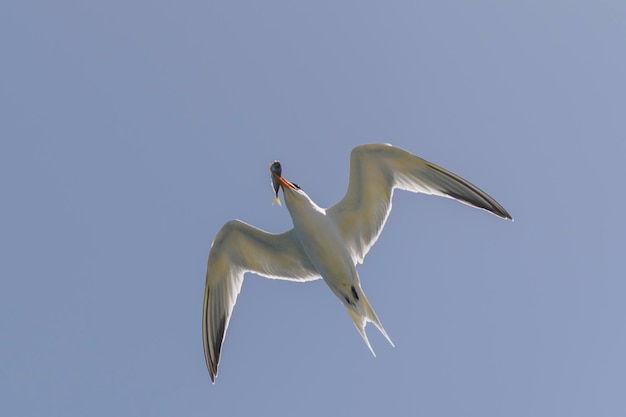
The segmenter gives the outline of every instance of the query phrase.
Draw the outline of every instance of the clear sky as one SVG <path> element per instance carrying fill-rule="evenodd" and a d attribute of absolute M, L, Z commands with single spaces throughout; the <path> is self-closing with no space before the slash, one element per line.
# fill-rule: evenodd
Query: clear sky
<path fill-rule="evenodd" d="M 0 6 L 0 414 L 4 416 L 216 416 L 239 415 L 305 416 L 346 415 L 504 416 L 626 416 L 626 269 L 624 265 L 626 120 L 626 4 L 622 1 L 219 2 L 205 0 L 186 2 L 122 1 L 7 1 Z M 235 217 L 275 233 L 292 226 L 286 208 L 273 205 L 267 163 L 280 158 L 284 173 L 322 206 L 331 206 L 346 192 L 349 151 L 357 144 L 382 141 L 401 146 L 468 179 L 492 195 L 516 218 L 513 224 L 447 199 L 398 192 L 385 230 L 359 270 L 365 292 L 397 348 L 392 348 L 371 324 L 368 333 L 378 358 L 373 358 L 341 304 L 322 281 L 299 285 L 247 275 L 226 338 L 217 384 L 211 385 L 202 352 L 201 315 L 207 256 L 212 239 L 226 221 Z"/>

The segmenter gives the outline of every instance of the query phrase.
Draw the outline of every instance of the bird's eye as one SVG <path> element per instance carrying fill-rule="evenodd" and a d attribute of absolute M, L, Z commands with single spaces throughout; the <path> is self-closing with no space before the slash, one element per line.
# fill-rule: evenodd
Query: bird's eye
<path fill-rule="evenodd" d="M 298 185 L 294 183 L 292 183 L 296 189 L 300 189 L 302 188 Z"/>

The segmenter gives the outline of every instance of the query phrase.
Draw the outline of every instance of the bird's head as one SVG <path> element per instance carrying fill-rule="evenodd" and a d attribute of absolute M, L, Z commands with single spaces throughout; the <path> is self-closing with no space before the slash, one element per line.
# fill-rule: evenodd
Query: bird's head
<path fill-rule="evenodd" d="M 298 185 L 289 181 L 282 176 L 282 168 L 280 162 L 277 160 L 269 165 L 271 173 L 271 181 L 272 185 L 275 195 L 274 202 L 276 202 L 280 205 L 280 200 L 278 196 L 278 190 L 282 187 L 284 195 L 291 194 L 292 190 L 296 192 L 292 194 L 304 194 L 301 189 Z"/>

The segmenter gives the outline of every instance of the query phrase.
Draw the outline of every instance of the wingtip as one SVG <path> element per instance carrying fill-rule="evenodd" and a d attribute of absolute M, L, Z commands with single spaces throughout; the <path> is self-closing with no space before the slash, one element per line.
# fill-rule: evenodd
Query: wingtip
<path fill-rule="evenodd" d="M 212 384 L 216 384 L 215 383 L 217 376 L 217 364 L 212 362 L 208 363 L 207 362 L 208 368 L 208 369 Z"/>
<path fill-rule="evenodd" d="M 509 214 L 507 210 L 496 202 L 495 204 L 494 204 L 490 207 L 484 207 L 486 210 L 499 217 L 505 220 L 508 220 L 513 221 L 513 217 Z"/>
<path fill-rule="evenodd" d="M 503 212 L 501 216 L 503 219 L 512 221 L 513 222 L 514 220 L 512 216 L 505 210 L 503 210 Z"/>
<path fill-rule="evenodd" d="M 513 217 L 507 213 L 506 212 L 502 214 L 499 216 L 505 220 L 507 220 L 514 221 Z"/>
<path fill-rule="evenodd" d="M 226 325 L 226 317 L 224 314 L 218 324 L 216 333 L 218 336 L 213 344 L 210 342 L 209 333 L 205 324 L 203 335 L 204 339 L 204 349 L 206 365 L 212 382 L 214 385 L 218 374 L 218 369 L 220 358 L 221 348 L 225 333 Z"/>
<path fill-rule="evenodd" d="M 212 364 L 212 366 L 209 370 L 210 377 L 213 384 L 215 384 L 215 381 L 217 377 L 217 364 Z"/>

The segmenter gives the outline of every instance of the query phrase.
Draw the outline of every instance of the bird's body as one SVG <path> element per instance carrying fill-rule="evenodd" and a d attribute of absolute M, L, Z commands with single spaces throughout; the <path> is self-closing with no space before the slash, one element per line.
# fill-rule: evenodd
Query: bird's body
<path fill-rule="evenodd" d="M 318 206 L 301 190 L 289 188 L 288 192 L 284 190 L 285 201 L 292 219 L 294 233 L 305 254 L 321 277 L 344 305 L 352 318 L 354 323 L 370 350 L 374 353 L 365 332 L 365 326 L 368 321 L 373 322 L 393 345 L 362 291 L 359 278 L 354 261 L 340 233 L 340 228 L 335 223 L 335 219 L 327 214 L 326 210 Z"/>
<path fill-rule="evenodd" d="M 351 292 L 350 287 L 358 284 L 358 276 L 351 257 L 340 237 L 337 229 L 327 215 L 325 210 L 319 207 L 303 193 L 287 192 L 285 196 L 285 201 L 290 213 L 294 227 L 295 236 L 302 247 L 304 252 L 318 273 L 338 296 L 343 298 Z M 341 291 L 342 288 L 347 288 L 347 291 Z"/>
<path fill-rule="evenodd" d="M 365 333 L 366 322 L 372 322 L 393 345 L 362 290 L 356 267 L 362 261 L 382 230 L 389 212 L 394 188 L 449 197 L 470 205 L 487 210 L 503 218 L 512 219 L 503 207 L 481 190 L 454 174 L 399 148 L 384 143 L 357 146 L 351 153 L 350 181 L 347 193 L 341 201 L 329 209 L 320 208 L 299 187 L 282 177 L 282 169 L 277 161 L 271 165 L 272 179 L 277 197 L 279 187 L 283 189 L 284 199 L 293 223 L 293 229 L 281 234 L 271 234 L 237 220 L 228 221 L 216 236 L 209 254 L 203 312 L 203 337 L 206 362 L 213 382 L 216 376 L 222 345 L 236 299 L 241 287 L 245 272 L 252 272 L 268 277 L 302 282 L 322 278 L 344 305 L 367 346 L 374 353 Z"/>

